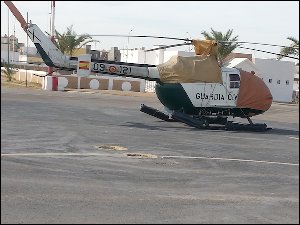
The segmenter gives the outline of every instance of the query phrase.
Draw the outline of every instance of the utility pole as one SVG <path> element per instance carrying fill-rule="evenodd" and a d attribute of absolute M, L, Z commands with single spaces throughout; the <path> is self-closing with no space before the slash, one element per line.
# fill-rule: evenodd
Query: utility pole
<path fill-rule="evenodd" d="M 128 55 L 129 43 L 129 39 L 130 33 L 134 30 L 131 29 L 129 32 L 127 46 L 127 51 L 126 62 L 128 62 Z"/>
<path fill-rule="evenodd" d="M 50 38 L 53 43 L 54 43 L 55 29 L 54 23 L 55 15 L 55 1 L 51 1 L 51 29 L 50 27 L 51 32 L 51 36 Z M 54 76 L 53 75 L 53 67 L 48 67 L 48 75 L 52 76 L 52 90 L 57 91 L 58 79 L 58 77 Z"/>
<path fill-rule="evenodd" d="M 14 21 L 14 25 L 13 38 L 13 43 L 12 52 L 13 52 L 12 55 L 13 53 L 12 61 L 14 64 L 15 54 L 15 23 Z"/>
<path fill-rule="evenodd" d="M 27 86 L 27 74 L 28 60 L 28 35 L 26 35 L 26 41 L 27 39 L 26 43 L 27 41 L 26 46 L 27 44 L 26 53 L 26 62 L 27 60 L 26 65 L 26 80 L 25 78 L 26 88 Z M 27 13 L 27 25 L 28 23 L 28 11 Z"/>
<path fill-rule="evenodd" d="M 8 31 L 7 38 L 8 52 L 8 57 L 7 61 L 8 65 L 8 67 L 10 62 L 9 55 L 10 47 L 9 32 L 9 8 L 8 11 Z"/>

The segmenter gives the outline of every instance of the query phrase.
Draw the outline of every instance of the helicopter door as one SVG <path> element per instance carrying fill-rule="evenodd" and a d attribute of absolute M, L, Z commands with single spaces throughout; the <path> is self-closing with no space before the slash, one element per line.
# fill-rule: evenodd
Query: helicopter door
<path fill-rule="evenodd" d="M 240 87 L 240 76 L 237 74 L 229 74 L 229 82 L 228 82 L 230 90 L 231 89 L 235 89 Z"/>
<path fill-rule="evenodd" d="M 228 73 L 227 76 L 227 80 L 226 78 L 227 83 L 226 85 L 228 92 L 227 94 L 228 98 L 228 103 L 231 105 L 236 105 L 236 102 L 239 90 L 240 84 L 240 78 L 239 74 L 232 73 Z"/>

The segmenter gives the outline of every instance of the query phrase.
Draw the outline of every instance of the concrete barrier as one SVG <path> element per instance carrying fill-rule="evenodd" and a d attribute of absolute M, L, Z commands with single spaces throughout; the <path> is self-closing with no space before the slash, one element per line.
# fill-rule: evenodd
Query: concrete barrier
<path fill-rule="evenodd" d="M 128 91 L 141 92 L 145 92 L 145 80 L 136 78 L 125 78 L 106 76 L 100 76 L 90 75 L 86 77 L 78 77 L 75 75 L 70 75 L 66 76 L 57 76 L 58 80 L 57 86 L 57 90 L 62 91 L 68 89 L 82 89 L 105 90 L 111 90 Z M 54 83 L 53 76 L 46 76 L 45 81 L 44 90 L 53 90 Z"/>
<path fill-rule="evenodd" d="M 132 78 L 116 76 L 110 76 L 100 75 L 102 76 L 94 75 L 90 75 L 86 77 L 78 77 L 76 74 L 72 75 L 62 75 L 46 76 L 47 72 L 43 71 L 27 70 L 22 69 L 18 69 L 14 75 L 15 79 L 20 81 L 24 81 L 27 79 L 28 82 L 33 82 L 42 84 L 42 89 L 46 90 L 59 91 L 63 91 L 67 89 L 83 89 L 106 90 L 133 91 L 134 92 L 153 92 L 154 83 L 150 81 L 145 81 L 144 79 Z"/>
<path fill-rule="evenodd" d="M 43 71 L 28 70 L 20 69 L 14 69 L 15 73 L 13 75 L 14 79 L 20 81 L 26 81 L 32 83 L 38 83 L 43 85 L 44 83 L 44 77 L 47 73 Z"/>

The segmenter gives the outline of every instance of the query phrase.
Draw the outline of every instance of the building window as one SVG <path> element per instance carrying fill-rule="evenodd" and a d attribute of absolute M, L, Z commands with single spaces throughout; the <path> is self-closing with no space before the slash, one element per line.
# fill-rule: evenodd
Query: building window
<path fill-rule="evenodd" d="M 239 88 L 240 84 L 240 78 L 238 74 L 230 74 L 229 76 L 230 84 L 230 88 Z"/>
<path fill-rule="evenodd" d="M 269 79 L 269 83 L 272 83 L 272 79 Z"/>
<path fill-rule="evenodd" d="M 289 80 L 286 80 L 286 85 L 289 85 Z"/>
<path fill-rule="evenodd" d="M 277 80 L 277 84 L 280 84 L 280 80 Z"/>

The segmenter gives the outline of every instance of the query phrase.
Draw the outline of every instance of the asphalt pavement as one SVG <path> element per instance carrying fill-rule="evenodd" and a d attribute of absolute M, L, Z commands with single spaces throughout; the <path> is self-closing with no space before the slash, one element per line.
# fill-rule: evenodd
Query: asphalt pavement
<path fill-rule="evenodd" d="M 201 130 L 176 122 L 165 122 L 138 111 L 142 103 L 161 110 L 164 108 L 154 94 L 146 93 L 131 94 L 126 92 L 75 92 L 55 92 L 22 88 L 1 88 L 1 223 L 75 223 L 122 223 L 159 224 L 184 223 L 275 223 L 299 224 L 299 105 L 281 104 L 274 103 L 269 111 L 262 115 L 254 118 L 253 122 L 263 122 L 273 129 L 266 132 L 257 132 L 213 130 Z"/>

